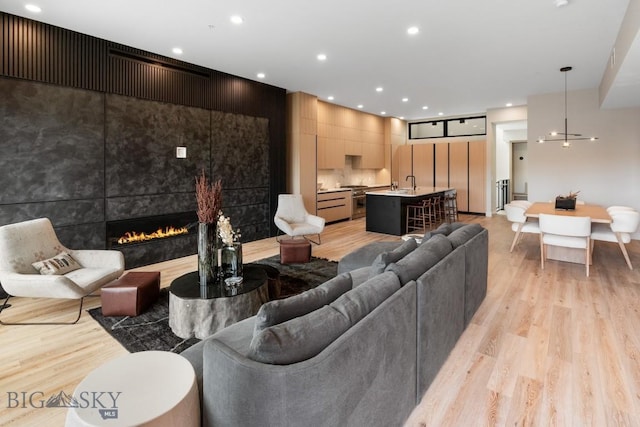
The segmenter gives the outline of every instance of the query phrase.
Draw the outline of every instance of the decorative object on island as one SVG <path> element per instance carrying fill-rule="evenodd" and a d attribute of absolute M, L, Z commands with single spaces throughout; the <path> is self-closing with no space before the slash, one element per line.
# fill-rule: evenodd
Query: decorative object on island
<path fill-rule="evenodd" d="M 241 236 L 239 230 L 233 230 L 229 217 L 223 215 L 219 215 L 217 225 L 218 233 L 222 244 L 219 249 L 219 256 L 218 260 L 219 266 L 219 274 L 222 279 L 226 279 L 230 277 L 242 277 L 242 246 L 239 240 Z"/>
<path fill-rule="evenodd" d="M 579 193 L 579 191 L 575 193 L 571 192 L 566 196 L 557 196 L 555 202 L 555 209 L 571 210 L 575 210 L 577 194 Z"/>
<path fill-rule="evenodd" d="M 204 287 L 215 282 L 218 278 L 218 269 L 219 265 L 218 254 L 218 247 L 220 246 L 218 242 L 219 234 L 217 229 L 220 213 L 220 209 L 222 205 L 222 190 L 220 179 L 214 183 L 210 183 L 203 170 L 200 176 L 196 177 L 196 192 L 198 224 L 198 268 L 200 285 Z"/>
<path fill-rule="evenodd" d="M 548 138 L 540 137 L 538 140 L 539 143 L 543 143 L 547 141 L 562 141 L 562 148 L 569 148 L 571 145 L 570 141 L 588 140 L 593 141 L 597 140 L 598 138 L 594 136 L 590 137 L 583 137 L 582 134 L 576 133 L 568 133 L 567 104 L 567 72 L 573 70 L 571 66 L 561 67 L 560 71 L 564 73 L 565 77 L 564 104 L 564 132 L 552 131 L 549 135 L 555 138 Z"/>

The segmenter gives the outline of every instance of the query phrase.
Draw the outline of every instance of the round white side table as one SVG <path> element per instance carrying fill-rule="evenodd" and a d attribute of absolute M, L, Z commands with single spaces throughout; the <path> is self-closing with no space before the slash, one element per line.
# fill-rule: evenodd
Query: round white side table
<path fill-rule="evenodd" d="M 192 426 L 196 427 L 200 425 L 200 409 L 199 396 L 194 369 L 186 359 L 174 353 L 159 351 L 146 351 L 125 355 L 110 361 L 92 371 L 75 389 L 67 415 L 66 426 Z"/>

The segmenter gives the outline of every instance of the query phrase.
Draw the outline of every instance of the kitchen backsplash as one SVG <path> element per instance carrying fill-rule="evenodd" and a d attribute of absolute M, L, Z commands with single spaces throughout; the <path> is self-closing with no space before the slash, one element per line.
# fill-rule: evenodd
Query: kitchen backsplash
<path fill-rule="evenodd" d="M 318 177 L 317 182 L 322 184 L 322 188 L 334 188 L 339 185 L 372 185 L 377 184 L 376 180 L 377 176 L 376 174 L 377 170 L 373 169 L 354 169 L 352 166 L 352 156 L 345 156 L 346 158 L 344 169 L 319 169 L 317 172 Z"/>

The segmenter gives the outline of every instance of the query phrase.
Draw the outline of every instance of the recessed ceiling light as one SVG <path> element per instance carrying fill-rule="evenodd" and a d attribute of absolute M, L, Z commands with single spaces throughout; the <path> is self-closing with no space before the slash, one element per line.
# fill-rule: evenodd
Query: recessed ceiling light
<path fill-rule="evenodd" d="M 423 110 L 427 110 L 429 107 L 425 105 L 425 106 L 422 107 Z"/>
<path fill-rule="evenodd" d="M 399 118 L 400 120 L 404 120 L 405 117 L 404 116 L 400 116 Z"/>
<path fill-rule="evenodd" d="M 443 112 L 439 112 L 438 115 L 439 116 L 443 116 Z"/>
<path fill-rule="evenodd" d="M 406 98 L 402 98 L 402 102 L 408 102 L 409 99 L 405 97 Z"/>
<path fill-rule="evenodd" d="M 506 107 L 511 107 L 514 105 L 512 103 L 508 103 L 507 102 Z"/>
<path fill-rule="evenodd" d="M 364 106 L 362 104 L 358 104 L 357 107 L 357 108 L 362 109 Z"/>
<path fill-rule="evenodd" d="M 237 15 L 234 15 L 230 17 L 230 21 L 234 24 L 236 24 L 238 25 L 243 23 L 244 21 L 244 20 L 241 16 Z"/>
<path fill-rule="evenodd" d="M 569 1 L 567 0 L 555 0 L 555 4 L 557 8 L 563 7 L 567 5 L 568 5 Z"/>
<path fill-rule="evenodd" d="M 386 111 L 381 111 L 381 115 L 386 115 Z"/>
<path fill-rule="evenodd" d="M 325 61 L 327 58 L 326 54 L 325 54 L 322 53 L 317 55 L 317 59 L 320 61 Z"/>
<path fill-rule="evenodd" d="M 27 4 L 26 6 L 25 4 L 25 9 L 29 11 L 30 12 L 36 13 L 40 13 L 42 11 L 41 8 L 36 5 L 31 4 Z"/>
<path fill-rule="evenodd" d="M 407 29 L 407 33 L 411 35 L 414 35 L 419 33 L 419 28 L 416 26 L 412 26 Z"/>
<path fill-rule="evenodd" d="M 382 92 L 383 90 L 383 88 L 381 87 L 377 87 L 376 90 L 378 92 Z"/>
<path fill-rule="evenodd" d="M 264 73 L 261 72 L 257 74 L 257 77 L 261 79 L 265 78 L 265 73 Z"/>
<path fill-rule="evenodd" d="M 174 47 L 172 50 L 173 53 L 177 55 L 179 55 L 183 54 L 183 50 L 182 49 L 178 47 Z"/>
<path fill-rule="evenodd" d="M 334 100 L 334 96 L 330 96 L 332 95 L 328 96 L 328 98 L 326 99 L 330 100 Z"/>

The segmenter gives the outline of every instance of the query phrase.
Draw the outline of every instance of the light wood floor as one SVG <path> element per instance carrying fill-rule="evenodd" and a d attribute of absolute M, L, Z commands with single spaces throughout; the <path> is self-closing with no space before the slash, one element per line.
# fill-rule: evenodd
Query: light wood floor
<path fill-rule="evenodd" d="M 628 247 L 635 270 L 628 269 L 617 245 L 597 242 L 590 276 L 586 278 L 581 265 L 549 261 L 544 271 L 540 271 L 538 237 L 527 234 L 511 254 L 509 248 L 513 234 L 504 216 L 488 218 L 465 216 L 465 222 L 479 222 L 489 230 L 490 242 L 488 295 L 432 385 L 407 421 L 407 427 L 430 426 L 540 425 L 577 426 L 640 425 L 640 255 L 640 242 L 634 240 Z M 34 408 L 27 402 L 14 407 L 16 401 L 8 401 L 8 392 L 34 394 L 34 405 L 62 390 L 70 394 L 85 375 L 105 362 L 127 352 L 84 312 L 78 324 L 71 326 L 0 326 L 0 425 L 23 426 L 64 425 L 65 409 Z M 322 236 L 322 245 L 312 247 L 315 256 L 336 260 L 355 248 L 372 241 L 397 239 L 391 236 L 365 232 L 363 219 L 328 226 Z M 72 319 L 77 307 L 73 301 L 16 298 L 11 300 L 14 305 L 2 315 L 3 319 L 20 320 L 61 320 Z M 167 286 L 176 277 L 196 267 L 195 255 L 138 269 L 162 272 L 162 286 Z M 271 238 L 242 245 L 246 262 L 278 254 L 278 244 Z M 89 298 L 86 309 L 99 306 L 99 298 Z"/>

